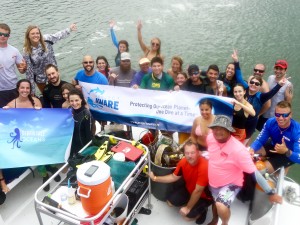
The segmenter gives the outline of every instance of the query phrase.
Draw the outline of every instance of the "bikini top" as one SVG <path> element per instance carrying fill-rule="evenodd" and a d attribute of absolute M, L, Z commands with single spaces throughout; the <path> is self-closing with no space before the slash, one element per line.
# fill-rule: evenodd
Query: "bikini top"
<path fill-rule="evenodd" d="M 15 108 L 18 108 L 16 107 L 17 105 L 16 99 L 17 99 L 16 97 L 15 102 Z M 31 107 L 34 108 L 34 107 L 35 106 Z"/>
<path fill-rule="evenodd" d="M 202 135 L 201 125 L 198 125 L 195 130 L 196 137 L 197 136 L 202 136 L 203 134 Z"/>

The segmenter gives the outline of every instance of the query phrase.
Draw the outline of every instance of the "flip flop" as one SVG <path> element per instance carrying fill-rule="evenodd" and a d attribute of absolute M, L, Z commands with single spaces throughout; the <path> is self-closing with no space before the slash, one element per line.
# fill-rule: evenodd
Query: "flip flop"
<path fill-rule="evenodd" d="M 100 161 L 107 162 L 113 157 L 114 153 L 114 152 L 109 151 L 107 152 L 101 157 Z"/>
<path fill-rule="evenodd" d="M 100 160 L 107 151 L 108 147 L 108 142 L 110 141 L 105 141 L 99 148 L 95 154 L 94 155 L 96 160 Z"/>

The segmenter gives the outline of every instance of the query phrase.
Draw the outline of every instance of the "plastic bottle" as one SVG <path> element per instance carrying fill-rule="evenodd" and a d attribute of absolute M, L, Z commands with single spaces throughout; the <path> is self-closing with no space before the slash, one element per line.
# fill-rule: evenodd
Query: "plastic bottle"
<path fill-rule="evenodd" d="M 76 201 L 75 193 L 75 189 L 72 188 L 70 184 L 70 179 L 68 179 L 68 191 L 67 195 L 68 203 L 71 205 L 75 203 Z"/>

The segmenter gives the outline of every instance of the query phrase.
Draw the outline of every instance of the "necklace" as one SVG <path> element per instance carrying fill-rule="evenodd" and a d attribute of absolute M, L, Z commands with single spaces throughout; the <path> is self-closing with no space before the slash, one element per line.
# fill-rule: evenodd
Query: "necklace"
<path fill-rule="evenodd" d="M 290 126 L 289 126 L 286 128 L 282 130 L 278 125 L 278 128 L 280 132 L 280 134 L 284 134 L 282 133 L 284 132 L 288 129 L 289 129 Z"/>

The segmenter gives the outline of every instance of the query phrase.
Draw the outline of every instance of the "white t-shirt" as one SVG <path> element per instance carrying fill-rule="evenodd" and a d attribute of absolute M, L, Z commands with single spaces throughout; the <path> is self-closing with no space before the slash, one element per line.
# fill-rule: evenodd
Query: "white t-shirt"
<path fill-rule="evenodd" d="M 21 63 L 23 58 L 18 49 L 8 44 L 7 47 L 3 48 L 0 47 L 0 91 L 11 90 L 16 88 L 16 84 L 18 80 L 18 77 L 16 73 L 16 64 L 20 64 Z"/>

